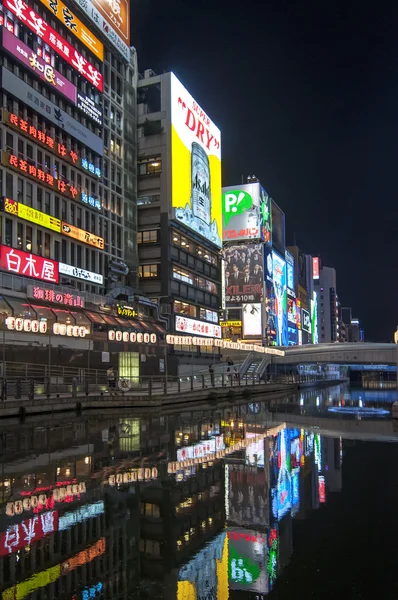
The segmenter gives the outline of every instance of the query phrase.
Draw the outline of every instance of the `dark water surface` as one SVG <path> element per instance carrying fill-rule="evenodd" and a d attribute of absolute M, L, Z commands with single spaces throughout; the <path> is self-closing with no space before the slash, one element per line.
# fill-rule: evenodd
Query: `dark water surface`
<path fill-rule="evenodd" d="M 397 558 L 398 520 L 398 434 L 390 417 L 395 393 L 352 390 L 338 386 L 269 399 L 252 398 L 243 404 L 198 406 L 185 412 L 106 411 L 99 414 L 71 415 L 0 421 L 1 478 L 0 483 L 0 599 L 135 599 L 198 600 L 340 598 L 398 598 Z"/>

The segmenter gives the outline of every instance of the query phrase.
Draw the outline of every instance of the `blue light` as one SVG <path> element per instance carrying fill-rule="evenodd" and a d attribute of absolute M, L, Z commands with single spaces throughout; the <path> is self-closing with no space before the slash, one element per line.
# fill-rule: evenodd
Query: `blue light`
<path fill-rule="evenodd" d="M 351 415 L 356 415 L 365 417 L 389 415 L 390 411 L 381 408 L 365 407 L 328 407 L 328 411 L 333 413 L 337 413 Z"/>

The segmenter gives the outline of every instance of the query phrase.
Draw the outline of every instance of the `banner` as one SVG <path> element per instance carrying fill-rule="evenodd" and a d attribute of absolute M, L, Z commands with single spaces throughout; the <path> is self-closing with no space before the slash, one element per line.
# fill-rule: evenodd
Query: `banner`
<path fill-rule="evenodd" d="M 245 303 L 262 303 L 264 300 L 264 261 L 262 244 L 248 243 L 224 248 L 225 272 L 226 306 L 239 306 Z"/>

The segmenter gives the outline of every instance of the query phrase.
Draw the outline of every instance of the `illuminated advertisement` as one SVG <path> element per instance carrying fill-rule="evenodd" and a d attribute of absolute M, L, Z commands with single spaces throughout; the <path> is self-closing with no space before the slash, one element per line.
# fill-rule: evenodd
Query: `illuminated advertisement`
<path fill-rule="evenodd" d="M 56 581 L 61 576 L 61 567 L 58 563 L 58 565 L 34 574 L 26 580 L 4 591 L 2 595 L 2 600 L 22 600 L 35 592 L 35 591 L 47 586 Z"/>
<path fill-rule="evenodd" d="M 268 538 L 268 542 L 269 552 L 268 557 L 267 568 L 269 583 L 269 590 L 271 591 L 274 585 L 278 575 L 279 544 L 278 528 L 275 526 L 269 531 Z"/>
<path fill-rule="evenodd" d="M 234 528 L 228 528 L 227 532 L 228 538 L 228 574 L 230 590 L 239 590 L 247 592 L 252 592 L 264 594 L 268 594 L 268 579 L 266 567 L 267 557 L 267 545 L 266 534 L 251 530 Z"/>
<path fill-rule="evenodd" d="M 189 459 L 203 458 L 204 457 L 215 452 L 220 451 L 225 449 L 225 443 L 224 445 L 223 435 L 221 435 L 199 443 L 194 445 L 181 448 L 177 450 L 177 460 L 178 462 Z"/>
<path fill-rule="evenodd" d="M 270 479 L 271 493 L 272 513 L 275 519 L 279 520 L 291 509 L 292 503 L 291 459 L 290 450 L 290 433 L 288 429 L 284 429 L 278 435 L 273 438 L 272 445 L 272 451 L 270 457 Z"/>
<path fill-rule="evenodd" d="M 311 334 L 311 320 L 310 313 L 306 310 L 303 307 L 302 312 L 302 329 L 307 332 Z"/>
<path fill-rule="evenodd" d="M 93 5 L 110 25 L 118 36 L 130 47 L 130 0 L 92 0 Z"/>
<path fill-rule="evenodd" d="M 260 303 L 264 301 L 264 267 L 263 248 L 262 244 L 248 243 L 224 248 L 225 272 L 226 306 L 241 306 L 242 303 L 252 302 L 253 303 Z"/>
<path fill-rule="evenodd" d="M 292 471 L 292 495 L 291 493 L 292 501 L 292 516 L 298 511 L 300 502 L 300 490 L 299 475 L 301 469 L 297 468 Z"/>
<path fill-rule="evenodd" d="M 221 146 L 220 131 L 196 102 L 175 76 L 171 73 L 171 118 L 172 182 L 172 198 L 173 218 L 203 236 L 218 247 L 222 248 L 221 169 Z"/>
<path fill-rule="evenodd" d="M 42 300 L 56 304 L 66 306 L 70 306 L 84 308 L 85 304 L 84 297 L 69 292 L 67 293 L 57 292 L 49 288 L 27 285 L 27 297 L 36 300 Z"/>
<path fill-rule="evenodd" d="M 271 204 L 272 200 L 262 186 L 260 189 L 260 214 L 261 234 L 261 240 L 270 246 L 272 245 L 272 227 Z"/>
<path fill-rule="evenodd" d="M 33 544 L 48 535 L 58 530 L 58 511 L 50 511 L 32 517 L 19 523 L 9 526 L 4 532 L 0 532 L 0 556 L 4 556 L 15 552 Z"/>
<path fill-rule="evenodd" d="M 2 114 L 3 123 L 4 122 L 24 136 L 30 139 L 58 156 L 63 160 L 86 172 L 88 174 L 94 175 L 100 179 L 102 175 L 100 167 L 89 161 L 85 158 L 80 157 L 78 153 L 72 149 L 68 150 L 65 144 L 56 141 L 56 139 L 48 135 L 46 130 L 35 127 L 31 122 L 3 109 Z M 94 207 L 101 208 L 101 204 L 98 206 Z"/>
<path fill-rule="evenodd" d="M 311 316 L 312 338 L 312 342 L 313 344 L 317 344 L 319 343 L 318 332 L 318 309 L 317 294 L 314 290 L 313 293 L 313 299 L 311 299 Z"/>
<path fill-rule="evenodd" d="M 3 66 L 2 71 L 2 88 L 34 110 L 42 114 L 47 119 L 99 155 L 103 157 L 103 140 L 68 114 L 31 87 L 17 76 Z"/>
<path fill-rule="evenodd" d="M 264 467 L 264 440 L 261 436 L 260 439 L 251 442 L 248 440 L 258 437 L 258 433 L 251 433 L 246 431 L 245 439 L 249 441 L 249 445 L 246 447 L 245 456 L 246 464 L 251 466 Z"/>
<path fill-rule="evenodd" d="M 59 233 L 61 230 L 61 221 L 42 212 L 27 206 L 9 198 L 4 198 L 0 200 L 0 210 L 7 213 L 29 221 L 51 230 L 55 231 Z"/>
<path fill-rule="evenodd" d="M 61 565 L 61 574 L 63 575 L 77 568 L 78 567 L 88 563 L 105 553 L 106 547 L 106 542 L 105 538 L 101 538 L 94 544 L 65 561 Z"/>
<path fill-rule="evenodd" d="M 59 274 L 78 279 L 88 282 L 100 285 L 103 285 L 103 275 L 93 272 L 77 267 L 67 264 L 63 263 L 59 263 Z"/>
<path fill-rule="evenodd" d="M 39 15 L 23 0 L 4 0 L 4 7 L 11 11 L 25 25 L 47 44 L 61 57 L 81 75 L 86 78 L 89 82 L 101 92 L 103 91 L 103 76 L 84 56 L 63 38 Z"/>
<path fill-rule="evenodd" d="M 223 227 L 223 241 L 234 241 L 252 239 L 261 239 L 261 233 L 260 193 L 260 184 L 257 182 L 239 186 L 223 188 L 222 201 Z"/>
<path fill-rule="evenodd" d="M 175 328 L 177 332 L 179 332 L 207 337 L 212 337 L 221 339 L 221 326 L 210 323 L 207 323 L 188 318 L 176 314 L 175 324 Z"/>
<path fill-rule="evenodd" d="M 296 299 L 293 298 L 289 296 L 287 298 L 287 318 L 289 323 L 297 327 L 297 310 Z"/>
<path fill-rule="evenodd" d="M 20 495 L 24 498 L 7 503 L 5 513 L 8 517 L 13 517 L 20 514 L 33 511 L 38 514 L 41 511 L 54 509 L 55 503 L 69 503 L 81 498 L 81 494 L 86 492 L 86 487 L 84 482 L 77 483 L 75 479 L 75 483 L 64 482 L 55 486 L 46 486 L 27 492 L 20 492 Z"/>
<path fill-rule="evenodd" d="M 297 329 L 300 330 L 302 329 L 301 314 L 301 303 L 300 299 L 297 298 L 296 301 L 296 321 Z"/>
<path fill-rule="evenodd" d="M 78 523 L 83 522 L 91 518 L 94 518 L 104 513 L 104 501 L 100 501 L 95 503 L 85 505 L 72 512 L 68 512 L 59 517 L 58 530 L 61 531 L 68 529 L 74 526 Z"/>
<path fill-rule="evenodd" d="M 294 257 L 290 251 L 286 250 L 285 252 L 285 256 L 287 273 L 287 279 L 286 286 L 287 284 L 287 289 L 294 293 L 295 289 L 295 284 L 294 261 Z"/>
<path fill-rule="evenodd" d="M 251 526 L 255 523 L 261 523 L 263 527 L 268 525 L 269 517 L 269 496 L 268 483 L 266 480 L 265 470 L 254 467 L 230 464 L 226 466 L 226 499 L 228 511 L 227 518 L 229 522 L 243 527 L 247 526 Z"/>
<path fill-rule="evenodd" d="M 81 41 L 101 62 L 104 58 L 104 50 L 103 45 L 90 31 L 70 10 L 61 0 L 42 0 L 40 1 L 60 20 L 63 25 Z"/>
<path fill-rule="evenodd" d="M 106 20 L 93 4 L 90 0 L 75 0 L 76 3 L 98 29 L 101 33 L 119 52 L 128 63 L 130 59 L 130 48 L 128 44 L 123 41 L 111 24 L 111 21 Z"/>
<path fill-rule="evenodd" d="M 77 108 L 82 111 L 85 115 L 95 122 L 101 128 L 103 124 L 103 115 L 102 111 L 94 101 L 85 94 L 84 94 L 79 91 L 77 93 L 76 102 Z"/>
<path fill-rule="evenodd" d="M 319 257 L 313 257 L 312 260 L 312 267 L 313 279 L 316 280 L 320 278 L 319 269 Z"/>
<path fill-rule="evenodd" d="M 204 600 L 220 598 L 225 598 L 225 595 L 221 595 L 223 587 L 222 576 L 222 562 L 226 563 L 228 552 L 228 547 L 226 534 L 224 531 L 211 541 L 185 565 L 179 569 L 178 573 L 177 594 L 177 600 L 187 600 L 190 598 L 197 600 Z"/>
<path fill-rule="evenodd" d="M 33 278 L 52 283 L 58 283 L 59 279 L 58 263 L 50 259 L 12 248 L 4 245 L 0 245 L 0 266 L 1 270 L 26 277 Z"/>
<path fill-rule="evenodd" d="M 272 253 L 273 265 L 273 283 L 275 299 L 275 310 L 276 320 L 275 324 L 276 332 L 276 344 L 279 346 L 284 346 L 288 345 L 287 316 L 287 301 L 286 278 L 286 261 L 273 251 Z"/>
<path fill-rule="evenodd" d="M 243 326 L 243 334 L 245 337 L 254 336 L 262 336 L 262 319 L 261 304 L 242 304 Z"/>
<path fill-rule="evenodd" d="M 271 200 L 272 224 L 272 246 L 281 256 L 285 256 L 285 215 L 284 213 L 275 202 L 274 200 Z"/>
<path fill-rule="evenodd" d="M 288 326 L 288 345 L 290 346 L 299 344 L 298 343 L 298 331 L 296 327 Z"/>
<path fill-rule="evenodd" d="M 53 89 L 67 97 L 74 105 L 76 101 L 76 87 L 68 80 L 51 66 L 45 62 L 42 58 L 39 58 L 35 52 L 13 35 L 3 26 L 2 32 L 3 48 L 21 62 L 32 71 L 36 73 L 38 77 L 50 85 Z"/>
<path fill-rule="evenodd" d="M 87 244 L 95 247 L 99 249 L 104 249 L 104 239 L 101 237 L 64 222 L 62 222 L 62 233 L 67 236 Z"/>
<path fill-rule="evenodd" d="M 318 486 L 319 502 L 321 503 L 325 503 L 326 501 L 326 494 L 325 477 L 323 476 L 318 476 Z"/>

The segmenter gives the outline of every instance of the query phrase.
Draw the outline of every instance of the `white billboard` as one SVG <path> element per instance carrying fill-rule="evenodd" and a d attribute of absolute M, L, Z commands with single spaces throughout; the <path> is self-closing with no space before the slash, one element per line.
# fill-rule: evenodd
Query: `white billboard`
<path fill-rule="evenodd" d="M 247 337 L 248 336 L 262 336 L 262 315 L 261 306 L 260 302 L 255 304 L 243 304 L 242 308 L 243 318 L 243 335 Z"/>

